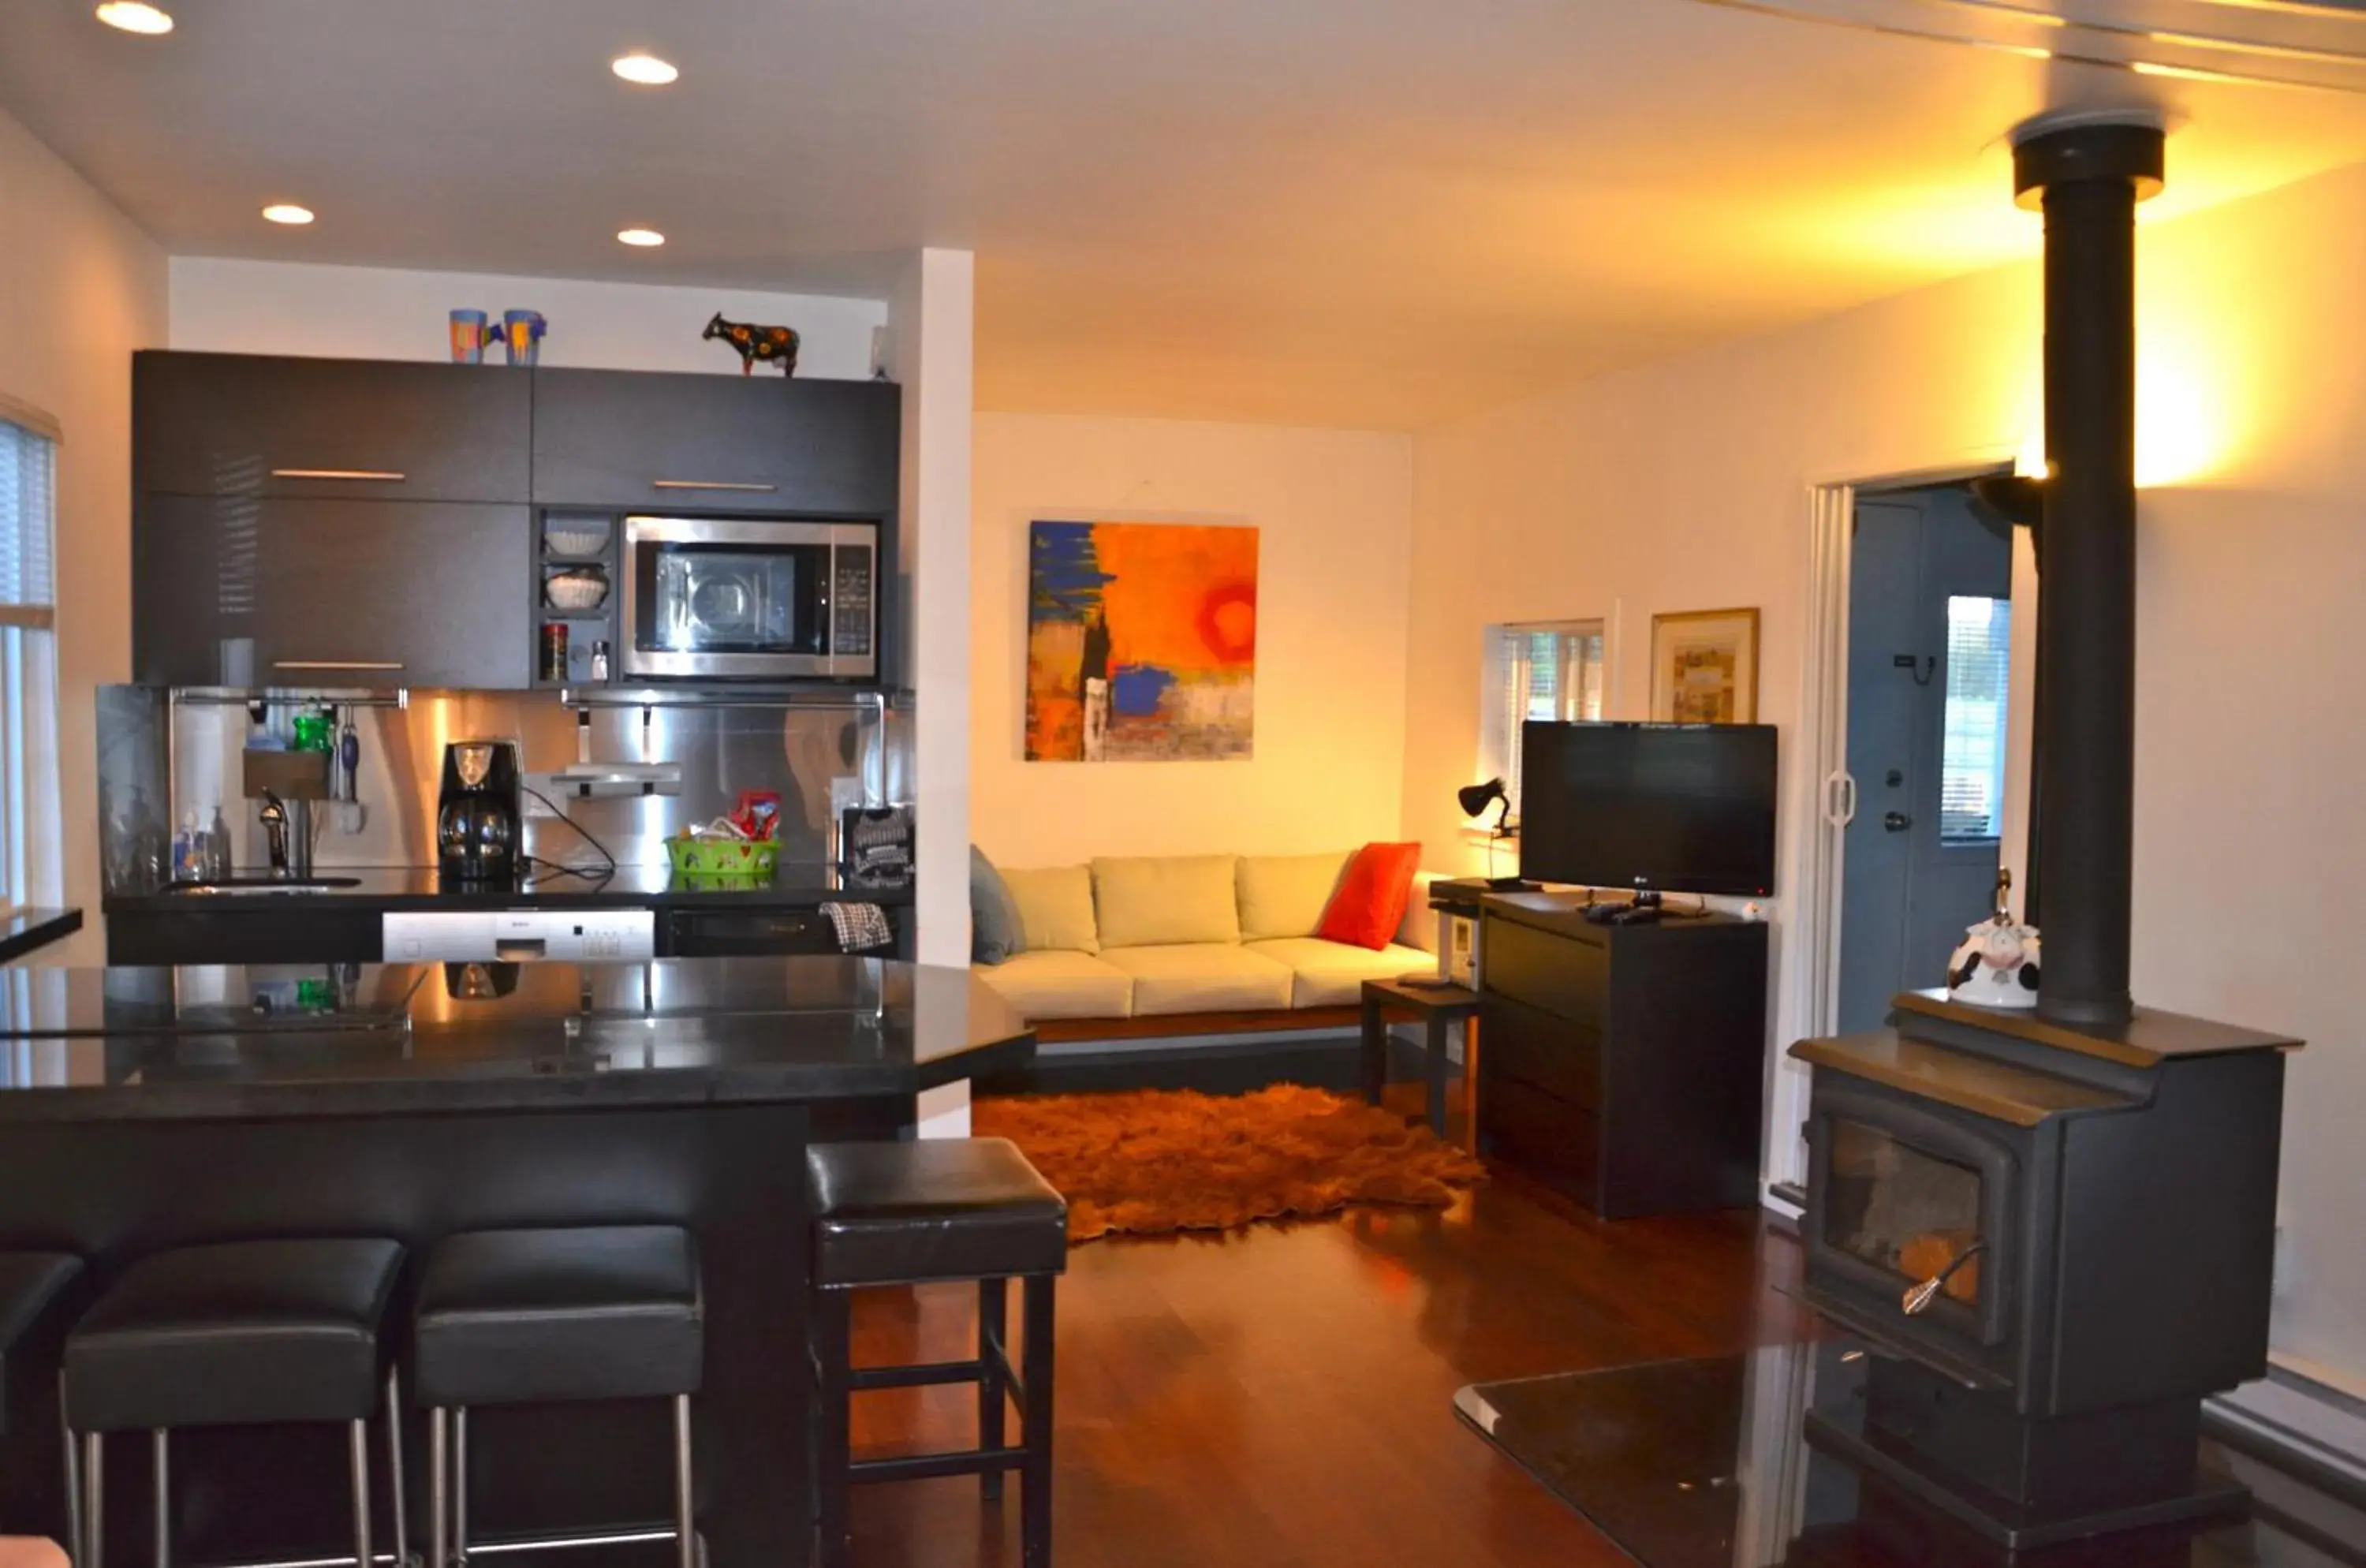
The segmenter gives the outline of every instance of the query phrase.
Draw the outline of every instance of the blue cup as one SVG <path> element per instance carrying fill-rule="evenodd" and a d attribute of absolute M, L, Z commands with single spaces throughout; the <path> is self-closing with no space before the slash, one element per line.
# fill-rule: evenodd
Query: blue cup
<path fill-rule="evenodd" d="M 504 311 L 501 333 L 510 365 L 514 366 L 532 366 L 538 360 L 538 344 L 546 333 L 546 322 L 540 312 L 529 310 L 511 310 Z"/>

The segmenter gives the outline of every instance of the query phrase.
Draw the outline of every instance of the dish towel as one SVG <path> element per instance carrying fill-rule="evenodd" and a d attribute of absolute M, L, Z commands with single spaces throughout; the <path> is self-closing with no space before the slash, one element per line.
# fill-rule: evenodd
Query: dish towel
<path fill-rule="evenodd" d="M 875 904 L 831 902 L 821 905 L 821 911 L 834 928 L 842 952 L 849 953 L 864 953 L 893 945 L 894 931 L 884 909 Z"/>

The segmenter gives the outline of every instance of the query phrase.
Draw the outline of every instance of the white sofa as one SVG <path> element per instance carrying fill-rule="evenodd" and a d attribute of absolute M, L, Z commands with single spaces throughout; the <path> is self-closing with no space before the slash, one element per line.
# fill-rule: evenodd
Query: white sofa
<path fill-rule="evenodd" d="M 1000 964 L 976 966 L 977 975 L 1033 1022 L 1177 1017 L 1177 1033 L 1189 1033 L 1191 1013 L 1284 1014 L 1357 1004 L 1363 980 L 1436 971 L 1435 918 L 1427 906 L 1427 874 L 1419 874 L 1393 942 L 1379 950 L 1337 943 L 1313 934 L 1354 852 L 1269 857 L 1220 855 L 1104 858 L 1084 865 L 1002 872 L 1020 910 L 1026 948 Z M 1292 1021 L 1278 1016 L 1271 1026 L 1287 1030 Z"/>

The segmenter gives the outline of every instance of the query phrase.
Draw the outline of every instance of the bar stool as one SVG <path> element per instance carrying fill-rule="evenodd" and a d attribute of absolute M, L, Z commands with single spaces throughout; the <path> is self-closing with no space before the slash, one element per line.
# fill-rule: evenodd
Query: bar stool
<path fill-rule="evenodd" d="M 471 1406 L 670 1397 L 674 1410 L 675 1539 L 682 1568 L 697 1568 L 690 1401 L 701 1386 L 704 1352 L 703 1294 L 694 1242 L 687 1231 L 671 1225 L 468 1232 L 446 1238 L 432 1251 L 420 1287 L 413 1333 L 413 1395 L 430 1410 L 432 1527 L 429 1568 L 466 1560 L 468 1551 L 467 1418 Z M 537 1547 L 598 1544 L 619 1540 L 614 1531 L 536 1540 Z M 446 1453 L 447 1415 L 452 1427 L 451 1454 Z"/>
<path fill-rule="evenodd" d="M 1065 1202 L 1007 1139 L 827 1144 L 808 1149 L 807 1168 L 814 1244 L 809 1348 L 816 1372 L 818 1563 L 841 1568 L 848 1561 L 851 1484 L 976 1473 L 988 1501 L 1000 1497 L 1002 1471 L 1019 1468 L 1022 1483 L 1021 1540 L 1024 1568 L 1049 1568 L 1051 1539 L 1054 1291 L 1067 1251 Z M 973 1361 L 856 1369 L 851 1363 L 851 1295 L 858 1288 L 958 1280 L 980 1281 L 978 1353 Z M 963 1382 L 978 1383 L 979 1446 L 974 1450 L 856 1461 L 851 1452 L 851 1397 L 855 1391 Z M 1007 1344 L 1008 1281 L 1023 1280 L 1024 1369 L 1014 1374 Z M 1022 1441 L 1015 1449 L 1004 1445 L 1005 1401 L 1015 1394 L 1020 1405 Z"/>
<path fill-rule="evenodd" d="M 66 1338 L 64 1377 L 67 1426 L 84 1442 L 84 1539 L 77 1568 L 99 1568 L 103 1557 L 104 1436 L 114 1431 L 147 1429 L 152 1442 L 156 1564 L 170 1568 L 169 1434 L 176 1427 L 287 1423 L 344 1423 L 348 1427 L 355 1562 L 365 1568 L 373 1561 L 367 1426 L 384 1387 L 397 1561 L 408 1552 L 402 1497 L 400 1418 L 392 1375 L 381 1358 L 379 1328 L 403 1258 L 400 1243 L 373 1237 L 253 1241 L 178 1248 L 140 1259 L 103 1295 Z"/>
<path fill-rule="evenodd" d="M 33 1347 L 37 1328 L 84 1270 L 81 1259 L 68 1255 L 39 1252 L 0 1253 L 0 1438 L 7 1434 L 7 1404 L 4 1394 L 17 1387 L 23 1374 L 14 1360 Z M 79 1558 L 81 1501 L 76 1449 L 69 1432 L 63 1444 L 65 1499 L 68 1520 L 68 1552 Z"/>

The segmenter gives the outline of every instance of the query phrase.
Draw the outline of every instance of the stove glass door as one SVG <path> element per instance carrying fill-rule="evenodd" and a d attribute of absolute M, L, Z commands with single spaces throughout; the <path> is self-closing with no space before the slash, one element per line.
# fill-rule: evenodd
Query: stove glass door
<path fill-rule="evenodd" d="M 1825 1241 L 1833 1248 L 1895 1275 L 1901 1289 L 1944 1275 L 1943 1296 L 1974 1310 L 1980 1304 L 1983 1256 L 1966 1252 L 1982 1240 L 1983 1175 L 1972 1167 L 1933 1155 L 1882 1128 L 1852 1119 L 1835 1118 L 1829 1123 L 1831 1193 L 1826 1212 Z"/>

